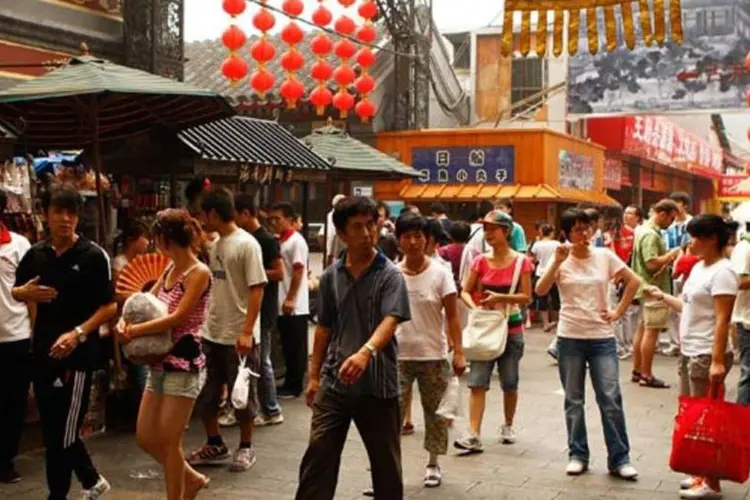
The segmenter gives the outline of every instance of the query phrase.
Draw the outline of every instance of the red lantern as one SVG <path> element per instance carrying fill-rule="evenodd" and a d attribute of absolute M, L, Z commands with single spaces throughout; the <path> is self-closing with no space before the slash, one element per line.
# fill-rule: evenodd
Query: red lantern
<path fill-rule="evenodd" d="M 246 35 L 243 30 L 234 24 L 229 26 L 222 36 L 223 45 L 231 51 L 236 51 L 243 47 L 247 40 Z"/>
<path fill-rule="evenodd" d="M 354 97 L 343 88 L 337 92 L 332 101 L 334 106 L 340 111 L 340 115 L 342 119 L 346 118 L 350 109 L 354 106 Z"/>
<path fill-rule="evenodd" d="M 247 74 L 249 69 L 247 63 L 240 57 L 235 54 L 231 54 L 223 63 L 221 69 L 223 75 L 231 81 L 233 85 L 238 81 L 244 78 Z"/>
<path fill-rule="evenodd" d="M 231 16 L 234 17 L 241 15 L 245 11 L 246 7 L 246 0 L 223 0 L 222 6 L 224 11 Z"/>
<path fill-rule="evenodd" d="M 363 98 L 355 107 L 355 111 L 360 118 L 362 122 L 366 123 L 375 115 L 376 109 L 375 105 L 367 98 Z"/>
<path fill-rule="evenodd" d="M 324 86 L 317 86 L 310 94 L 309 99 L 312 104 L 316 106 L 316 111 L 318 115 L 323 115 L 326 107 L 332 103 L 333 96 L 330 90 Z"/>
<path fill-rule="evenodd" d="M 290 49 L 283 53 L 280 60 L 281 66 L 288 72 L 295 72 L 300 70 L 304 65 L 305 60 L 301 54 L 296 49 Z"/>
<path fill-rule="evenodd" d="M 378 6 L 373 0 L 367 0 L 359 6 L 358 11 L 360 17 L 371 20 L 378 14 Z"/>
<path fill-rule="evenodd" d="M 290 73 L 290 77 L 281 84 L 280 89 L 280 94 L 287 102 L 288 108 L 292 109 L 296 108 L 296 103 L 301 99 L 304 94 L 304 85 L 292 75 Z"/>
<path fill-rule="evenodd" d="M 347 64 L 342 64 L 333 71 L 333 76 L 334 80 L 338 83 L 340 87 L 346 87 L 352 83 L 356 77 L 356 75 L 352 67 Z"/>
<path fill-rule="evenodd" d="M 329 54 L 333 48 L 333 44 L 330 39 L 324 32 L 314 37 L 310 44 L 311 51 L 317 56 L 325 56 Z"/>
<path fill-rule="evenodd" d="M 271 30 L 275 25 L 276 21 L 275 17 L 271 11 L 266 8 L 261 8 L 253 17 L 253 26 L 258 30 L 264 33 Z"/>
<path fill-rule="evenodd" d="M 341 5 L 346 8 L 347 8 L 354 4 L 356 0 L 338 0 L 340 5 Z"/>
<path fill-rule="evenodd" d="M 254 73 L 251 78 L 251 87 L 257 92 L 260 97 L 264 97 L 267 92 L 273 88 L 275 81 L 274 75 L 265 69 L 260 69 Z"/>
<path fill-rule="evenodd" d="M 354 33 L 356 29 L 356 25 L 354 21 L 350 18 L 343 14 L 341 17 L 337 19 L 334 25 L 334 29 L 338 34 L 350 36 Z"/>
<path fill-rule="evenodd" d="M 313 12 L 312 16 L 312 20 L 315 25 L 322 28 L 326 26 L 331 23 L 332 19 L 332 13 L 324 5 L 320 4 L 317 9 Z"/>
<path fill-rule="evenodd" d="M 285 0 L 282 5 L 282 9 L 284 13 L 294 17 L 301 15 L 304 10 L 304 3 L 300 0 Z"/>
<path fill-rule="evenodd" d="M 360 49 L 355 56 L 357 63 L 364 68 L 368 68 L 372 66 L 376 62 L 376 58 L 372 51 L 367 47 L 363 47 L 365 48 Z"/>
<path fill-rule="evenodd" d="M 295 22 L 291 22 L 286 26 L 285 26 L 281 33 L 281 38 L 286 44 L 293 45 L 299 44 L 304 38 L 304 32 Z"/>
<path fill-rule="evenodd" d="M 322 58 L 314 63 L 311 67 L 311 76 L 314 80 L 322 82 L 331 78 L 333 72 L 333 68 L 331 64 L 327 61 Z"/>
<path fill-rule="evenodd" d="M 372 92 L 375 86 L 375 82 L 372 76 L 368 74 L 364 74 L 355 80 L 354 85 L 360 95 L 366 95 Z"/>
<path fill-rule="evenodd" d="M 366 44 L 371 44 L 375 42 L 377 38 L 377 32 L 372 24 L 365 24 L 359 28 L 356 35 L 358 40 Z"/>
<path fill-rule="evenodd" d="M 266 63 L 271 61 L 275 56 L 276 50 L 273 44 L 266 38 L 263 37 L 252 44 L 250 51 L 253 58 L 255 60 L 259 63 Z"/>
<path fill-rule="evenodd" d="M 334 44 L 334 50 L 337 56 L 342 59 L 348 59 L 352 58 L 355 54 L 357 49 L 354 43 L 347 39 L 342 39 Z"/>

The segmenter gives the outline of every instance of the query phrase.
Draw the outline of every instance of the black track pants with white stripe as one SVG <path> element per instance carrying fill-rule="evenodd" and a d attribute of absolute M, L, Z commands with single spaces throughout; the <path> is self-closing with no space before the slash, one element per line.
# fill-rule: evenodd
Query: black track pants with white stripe
<path fill-rule="evenodd" d="M 65 500 L 70 490 L 73 471 L 84 488 L 89 489 L 95 485 L 99 476 L 80 436 L 80 430 L 89 405 L 92 377 L 92 372 L 69 370 L 65 371 L 53 370 L 38 366 L 34 378 L 34 391 L 41 420 L 45 449 L 45 458 L 46 474 L 49 491 L 49 500 Z"/>

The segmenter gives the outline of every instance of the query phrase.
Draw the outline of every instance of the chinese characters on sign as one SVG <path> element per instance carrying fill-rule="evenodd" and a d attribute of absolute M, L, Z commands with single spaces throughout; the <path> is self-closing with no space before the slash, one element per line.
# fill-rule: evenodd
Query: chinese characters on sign
<path fill-rule="evenodd" d="M 626 118 L 625 133 L 623 151 L 641 157 L 677 168 L 699 172 L 711 176 L 717 177 L 721 174 L 723 161 L 723 151 L 663 118 L 652 116 L 634 116 Z"/>
<path fill-rule="evenodd" d="M 418 182 L 429 184 L 514 184 L 514 146 L 499 146 L 497 147 L 478 147 L 472 148 L 464 147 L 442 148 L 412 148 L 412 166 L 424 175 Z"/>
<path fill-rule="evenodd" d="M 746 175 L 724 175 L 719 181 L 719 197 L 726 198 L 746 198 L 750 199 L 750 178 Z"/>
<path fill-rule="evenodd" d="M 594 190 L 594 158 L 560 149 L 559 153 L 559 186 L 563 188 L 569 188 L 587 190 Z"/>

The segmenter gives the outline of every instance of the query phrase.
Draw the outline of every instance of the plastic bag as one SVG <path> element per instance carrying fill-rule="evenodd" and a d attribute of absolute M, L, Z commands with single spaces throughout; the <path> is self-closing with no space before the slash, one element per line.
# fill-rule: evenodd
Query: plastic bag
<path fill-rule="evenodd" d="M 457 420 L 460 416 L 461 399 L 460 396 L 460 381 L 458 377 L 454 376 L 450 380 L 436 412 L 437 415 L 448 421 L 452 421 Z"/>
<path fill-rule="evenodd" d="M 173 346 L 170 330 L 161 333 L 133 338 L 129 343 L 123 345 L 123 351 L 126 357 L 134 363 L 145 365 L 155 364 L 163 360 L 171 350 Z M 168 305 L 151 293 L 135 293 L 126 300 L 123 307 L 122 318 L 127 324 L 137 324 L 164 317 L 168 314 Z"/>
<path fill-rule="evenodd" d="M 233 407 L 237 410 L 242 410 L 246 409 L 249 403 L 249 390 L 251 378 L 260 378 L 259 374 L 255 372 L 247 365 L 245 356 L 241 356 L 239 362 L 239 368 L 237 376 L 235 380 L 231 395 L 231 402 Z"/>
<path fill-rule="evenodd" d="M 678 414 L 675 421 L 670 459 L 670 468 L 675 471 L 700 477 L 709 477 L 743 483 L 748 479 L 750 468 L 750 431 L 747 424 L 750 420 L 750 407 L 746 407 L 724 401 L 722 392 L 719 398 L 706 397 L 698 398 L 684 396 L 680 397 Z"/>

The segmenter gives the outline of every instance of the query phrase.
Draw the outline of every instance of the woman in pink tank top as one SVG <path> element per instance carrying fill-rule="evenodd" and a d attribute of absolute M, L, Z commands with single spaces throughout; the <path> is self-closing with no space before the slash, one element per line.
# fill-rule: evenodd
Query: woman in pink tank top
<path fill-rule="evenodd" d="M 160 363 L 149 368 L 149 373 L 139 412 L 137 427 L 137 440 L 140 447 L 164 467 L 168 500 L 193 499 L 199 491 L 207 486 L 209 479 L 191 468 L 185 461 L 182 449 L 182 436 L 202 386 L 200 373 L 205 361 L 200 342 L 201 330 L 206 318 L 211 282 L 211 271 L 199 261 L 193 248 L 201 230 L 186 210 L 169 209 L 158 213 L 153 228 L 153 235 L 160 251 L 171 258 L 173 263 L 151 291 L 168 305 L 168 313 L 165 317 L 139 324 L 122 325 L 120 335 L 125 343 L 133 338 L 171 330 L 174 344 L 167 357 Z"/>

